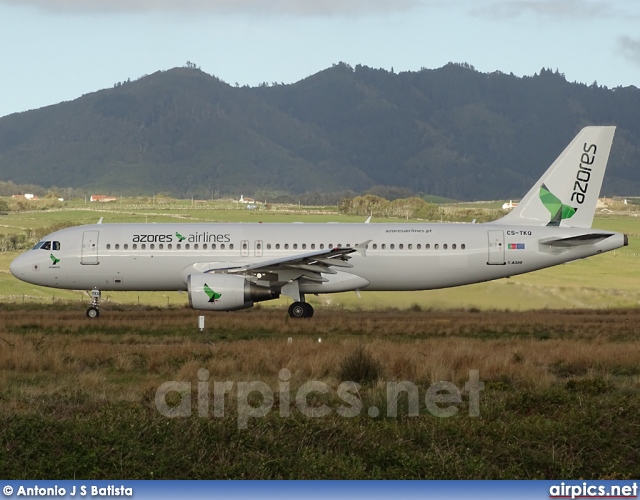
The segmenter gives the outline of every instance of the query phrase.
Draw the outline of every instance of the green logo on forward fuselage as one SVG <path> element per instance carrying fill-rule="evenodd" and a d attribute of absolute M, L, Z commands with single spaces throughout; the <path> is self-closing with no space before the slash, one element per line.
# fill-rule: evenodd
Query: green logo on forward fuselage
<path fill-rule="evenodd" d="M 54 266 L 57 265 L 60 261 L 61 260 L 57 258 L 52 254 L 50 254 L 50 257 Z"/>
<path fill-rule="evenodd" d="M 545 207 L 551 213 L 551 219 L 548 225 L 551 226 L 559 226 L 562 220 L 569 219 L 576 213 L 577 209 L 568 205 L 562 203 L 560 199 L 550 192 L 546 185 L 542 184 L 540 188 L 540 199 Z"/>

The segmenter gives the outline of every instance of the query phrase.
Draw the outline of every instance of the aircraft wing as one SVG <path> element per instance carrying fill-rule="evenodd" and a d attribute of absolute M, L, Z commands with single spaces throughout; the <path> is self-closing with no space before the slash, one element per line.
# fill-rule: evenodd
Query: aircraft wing
<path fill-rule="evenodd" d="M 302 278 L 317 282 L 323 282 L 322 274 L 337 274 L 333 267 L 342 268 L 350 268 L 354 266 L 348 262 L 351 254 L 357 252 L 364 256 L 370 240 L 352 247 L 339 247 L 300 254 L 269 260 L 236 265 L 228 265 L 232 263 L 225 263 L 219 266 L 212 266 L 206 272 L 213 273 L 223 271 L 234 274 L 256 275 L 261 274 L 274 274 L 278 276 L 277 281 L 289 281 Z"/>

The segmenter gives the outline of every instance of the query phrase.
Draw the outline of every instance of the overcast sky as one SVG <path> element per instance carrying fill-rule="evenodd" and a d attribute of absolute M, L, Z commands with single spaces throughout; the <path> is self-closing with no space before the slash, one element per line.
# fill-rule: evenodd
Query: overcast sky
<path fill-rule="evenodd" d="M 206 72 L 217 76 L 228 83 L 254 86 L 264 81 L 293 83 L 341 61 L 398 71 L 418 71 L 421 67 L 438 68 L 449 62 L 467 62 L 482 72 L 502 71 L 520 76 L 534 74 L 544 67 L 563 72 L 569 80 L 612 86 L 640 85 L 640 1 L 633 0 L 181 0 L 0 0 L 0 90 L 0 116 L 75 99 L 86 93 L 113 86 L 117 82 L 193 62 Z"/>

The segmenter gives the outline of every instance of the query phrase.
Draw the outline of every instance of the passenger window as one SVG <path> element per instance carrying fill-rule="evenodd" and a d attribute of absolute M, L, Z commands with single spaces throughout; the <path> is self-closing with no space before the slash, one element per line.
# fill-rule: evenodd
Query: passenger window
<path fill-rule="evenodd" d="M 333 244 L 330 243 L 328 246 L 329 249 L 332 249 L 333 248 Z"/>
<path fill-rule="evenodd" d="M 373 247 L 372 247 L 375 251 L 377 248 L 377 244 L 373 244 Z"/>
<path fill-rule="evenodd" d="M 421 249 L 421 244 L 417 244 L 416 248 L 419 250 Z"/>
<path fill-rule="evenodd" d="M 136 250 L 137 248 L 137 244 L 133 244 L 132 247 L 133 250 Z"/>
<path fill-rule="evenodd" d="M 456 250 L 455 249 L 457 248 L 456 244 L 452 244 L 452 249 Z"/>
<path fill-rule="evenodd" d="M 412 244 L 408 244 L 408 249 L 411 250 L 412 248 Z"/>
<path fill-rule="evenodd" d="M 118 250 L 119 250 L 119 244 L 115 244 L 115 249 Z"/>
<path fill-rule="evenodd" d="M 168 249 L 171 250 L 172 248 L 172 244 L 168 244 Z"/>
<path fill-rule="evenodd" d="M 285 249 L 289 249 L 289 244 L 285 244 L 284 247 Z"/>
<path fill-rule="evenodd" d="M 461 249 L 465 250 L 464 249 L 466 248 L 465 244 L 461 244 Z"/>
<path fill-rule="evenodd" d="M 275 249 L 278 250 L 280 249 L 280 245 L 279 243 L 275 245 Z"/>
<path fill-rule="evenodd" d="M 141 248 L 142 250 L 146 249 L 146 244 L 141 244 Z"/>
<path fill-rule="evenodd" d="M 315 249 L 316 245 L 315 244 L 311 244 L 311 249 Z"/>
<path fill-rule="evenodd" d="M 268 249 L 266 250 L 270 250 L 271 249 L 271 245 L 272 244 L 268 243 L 266 248 Z"/>
<path fill-rule="evenodd" d="M 44 243 L 43 244 L 41 248 L 41 249 L 46 250 L 51 250 L 51 243 L 52 242 L 48 241 Z"/>
<path fill-rule="evenodd" d="M 216 244 L 215 243 L 213 244 L 212 245 L 211 247 L 213 251 L 214 250 L 216 249 Z"/>
<path fill-rule="evenodd" d="M 399 244 L 399 249 L 403 249 L 403 244 Z"/>
<path fill-rule="evenodd" d="M 395 249 L 395 244 L 390 244 L 390 249 Z"/>
<path fill-rule="evenodd" d="M 298 244 L 293 244 L 293 249 L 297 249 L 298 248 Z"/>
<path fill-rule="evenodd" d="M 307 245 L 306 244 L 302 244 L 302 249 L 306 249 L 307 247 Z"/>
<path fill-rule="evenodd" d="M 162 250 L 163 250 L 164 247 L 162 243 L 160 244 L 159 245 L 159 249 Z"/>
<path fill-rule="evenodd" d="M 234 244 L 230 244 L 229 247 L 230 249 L 234 249 Z"/>
<path fill-rule="evenodd" d="M 439 249 L 439 244 L 435 244 L 434 247 L 434 249 Z"/>
<path fill-rule="evenodd" d="M 124 244 L 124 249 L 127 250 L 128 248 L 128 244 Z"/>
<path fill-rule="evenodd" d="M 207 244 L 205 244 L 207 243 L 203 244 L 203 250 L 207 250 Z"/>
<path fill-rule="evenodd" d="M 190 244 L 185 244 L 185 249 L 188 250 L 190 249 Z"/>
<path fill-rule="evenodd" d="M 425 247 L 425 249 L 428 249 L 426 250 L 430 249 L 430 244 L 426 244 Z"/>
<path fill-rule="evenodd" d="M 382 244 L 381 247 L 382 250 L 385 250 L 386 248 L 386 244 Z"/>
<path fill-rule="evenodd" d="M 259 250 L 263 247 L 262 246 L 261 243 L 257 243 L 256 245 L 256 249 Z"/>
<path fill-rule="evenodd" d="M 445 251 L 448 247 L 448 245 L 447 244 L 443 244 L 443 249 L 445 249 Z"/>
<path fill-rule="evenodd" d="M 155 245 L 154 244 L 150 244 L 150 248 L 151 250 L 155 249 Z"/>
<path fill-rule="evenodd" d="M 107 250 L 110 250 L 111 246 L 110 244 L 107 244 L 106 247 Z"/>
<path fill-rule="evenodd" d="M 248 247 L 247 243 L 243 243 L 242 245 L 242 249 L 247 250 L 248 248 Z"/>
<path fill-rule="evenodd" d="M 221 250 L 224 250 L 225 248 L 225 244 L 221 244 L 220 247 Z"/>
<path fill-rule="evenodd" d="M 320 244 L 320 249 L 324 249 L 324 244 Z"/>
<path fill-rule="evenodd" d="M 176 249 L 179 250 L 181 249 L 181 245 L 179 242 L 176 246 Z"/>

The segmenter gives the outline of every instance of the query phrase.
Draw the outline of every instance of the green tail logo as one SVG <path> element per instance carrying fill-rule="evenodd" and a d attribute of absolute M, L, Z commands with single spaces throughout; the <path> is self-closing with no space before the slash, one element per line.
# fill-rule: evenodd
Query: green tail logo
<path fill-rule="evenodd" d="M 60 261 L 61 260 L 57 258 L 52 254 L 50 254 L 50 257 L 54 266 L 57 265 Z"/>
<path fill-rule="evenodd" d="M 180 234 L 181 233 L 176 232 L 176 236 L 179 240 L 179 242 L 181 242 L 185 240 L 186 238 Z"/>
<path fill-rule="evenodd" d="M 218 301 L 221 297 L 222 294 L 218 293 L 214 291 L 205 283 L 203 288 L 205 292 L 209 298 L 209 303 L 214 303 Z"/>
<path fill-rule="evenodd" d="M 548 226 L 559 226 L 562 220 L 569 219 L 576 213 L 577 209 L 568 205 L 562 203 L 561 200 L 549 191 L 545 184 L 542 184 L 540 190 L 540 199 L 551 215 L 551 219 Z"/>

